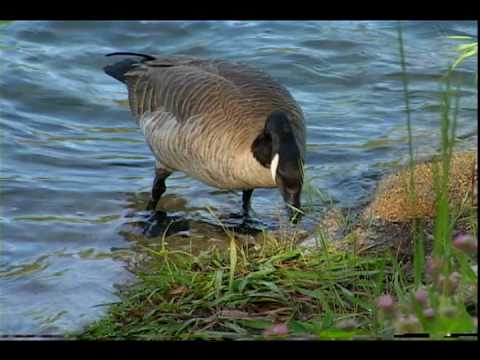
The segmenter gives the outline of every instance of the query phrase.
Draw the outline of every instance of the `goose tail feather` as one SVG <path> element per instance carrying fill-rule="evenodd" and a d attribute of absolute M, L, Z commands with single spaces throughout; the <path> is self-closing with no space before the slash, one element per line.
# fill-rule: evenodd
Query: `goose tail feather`
<path fill-rule="evenodd" d="M 117 52 L 113 53 L 106 54 L 106 56 L 126 55 L 131 56 L 136 56 L 143 57 L 143 60 L 125 59 L 116 63 L 109 65 L 105 66 L 104 69 L 105 73 L 119 81 L 123 83 L 126 83 L 125 75 L 128 71 L 132 70 L 134 66 L 143 62 L 144 61 L 153 60 L 156 58 L 152 56 L 144 54 L 129 52 Z"/>

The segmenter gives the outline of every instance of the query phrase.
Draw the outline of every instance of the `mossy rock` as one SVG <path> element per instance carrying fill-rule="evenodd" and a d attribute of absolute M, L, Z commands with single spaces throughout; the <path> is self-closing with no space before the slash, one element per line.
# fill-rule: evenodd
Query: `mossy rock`
<path fill-rule="evenodd" d="M 436 160 L 415 165 L 414 171 L 414 184 L 416 196 L 415 200 L 411 201 L 410 169 L 406 168 L 381 180 L 375 198 L 364 211 L 364 216 L 376 219 L 380 219 L 391 222 L 402 222 L 411 220 L 415 218 L 430 219 L 435 218 L 436 202 L 436 183 L 442 173 L 442 163 Z M 448 187 L 448 194 L 450 210 L 457 213 L 462 207 L 476 207 L 477 203 L 477 151 L 454 154 L 451 160 Z"/>
<path fill-rule="evenodd" d="M 403 169 L 382 179 L 379 184 L 377 192 L 370 203 L 362 208 L 352 209 L 331 209 L 320 221 L 318 226 L 328 237 L 332 245 L 339 250 L 366 253 L 374 252 L 379 253 L 390 249 L 401 258 L 409 258 L 413 253 L 413 220 L 417 219 L 420 226 L 417 230 L 425 241 L 426 253 L 430 252 L 433 239 L 436 194 L 433 177 L 436 172 L 434 164 L 438 165 L 441 172 L 441 165 L 437 159 L 415 165 L 415 183 L 417 198 L 413 212 L 409 202 L 409 169 Z M 456 154 L 452 157 L 448 188 L 451 213 L 464 216 L 458 216 L 454 229 L 454 233 L 470 231 L 472 218 L 476 223 L 476 215 L 477 197 L 477 180 L 476 176 L 477 158 L 477 152 L 470 151 Z M 311 235 L 301 243 L 308 248 L 317 246 L 316 236 Z M 344 224 L 347 217 L 349 225 Z M 463 215 L 459 210 L 463 207 Z"/>

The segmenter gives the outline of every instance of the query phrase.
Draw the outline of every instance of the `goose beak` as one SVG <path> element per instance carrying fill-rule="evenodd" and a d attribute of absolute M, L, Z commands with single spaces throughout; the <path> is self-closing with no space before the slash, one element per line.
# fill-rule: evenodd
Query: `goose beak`
<path fill-rule="evenodd" d="M 301 202 L 300 198 L 302 187 L 301 186 L 293 187 L 289 187 L 285 186 L 285 182 L 280 178 L 282 177 L 277 176 L 277 183 L 281 194 L 287 206 L 287 209 L 290 221 L 294 223 L 298 222 L 300 220 L 302 212 L 301 207 Z"/>
<path fill-rule="evenodd" d="M 286 195 L 282 194 L 285 201 L 287 205 L 288 216 L 290 220 L 291 221 L 295 223 L 298 221 L 303 213 L 301 209 L 300 195 L 300 191 L 295 193 L 289 193 Z"/>

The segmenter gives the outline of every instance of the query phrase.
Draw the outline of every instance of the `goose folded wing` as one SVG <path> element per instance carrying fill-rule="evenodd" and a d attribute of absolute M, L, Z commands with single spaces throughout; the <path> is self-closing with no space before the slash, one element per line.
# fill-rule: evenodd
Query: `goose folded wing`
<path fill-rule="evenodd" d="M 129 95 L 129 102 L 132 113 L 140 120 L 146 114 L 156 112 L 166 112 L 175 117 L 178 122 L 182 123 L 193 117 L 197 118 L 201 115 L 206 115 L 222 111 L 229 112 L 226 106 L 227 102 L 231 108 L 239 94 L 237 87 L 230 81 L 221 76 L 198 67 L 187 58 L 182 63 L 177 60 L 174 64 L 169 58 L 163 61 L 158 60 L 150 61 L 146 64 L 141 64 L 125 74 Z"/>

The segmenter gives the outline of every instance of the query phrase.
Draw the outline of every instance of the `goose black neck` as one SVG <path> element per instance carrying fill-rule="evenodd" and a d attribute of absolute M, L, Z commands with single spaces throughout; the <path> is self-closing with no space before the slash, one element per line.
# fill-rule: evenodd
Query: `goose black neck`
<path fill-rule="evenodd" d="M 285 159 L 287 158 L 298 159 L 299 151 L 291 125 L 288 116 L 284 112 L 276 111 L 271 114 L 268 118 L 265 127 L 265 132 L 270 135 L 272 142 L 272 156 L 275 154 L 279 154 L 281 158 Z"/>
<path fill-rule="evenodd" d="M 261 165 L 269 169 L 273 157 L 277 154 L 279 155 L 281 164 L 290 164 L 297 163 L 301 156 L 290 121 L 286 113 L 279 111 L 275 111 L 270 114 L 267 119 L 263 130 L 255 140 L 252 145 L 252 152 L 254 156 Z"/>

